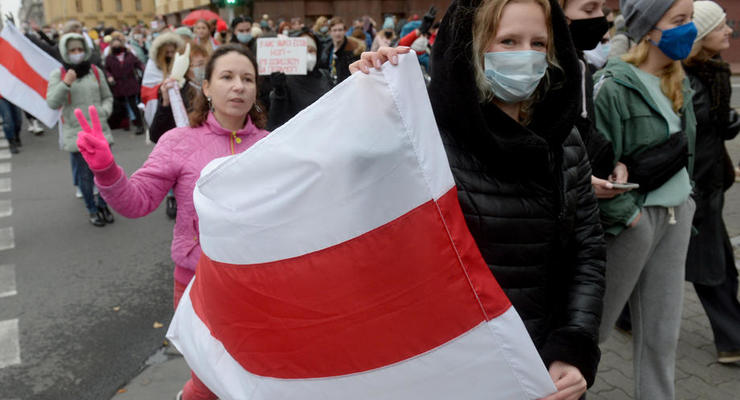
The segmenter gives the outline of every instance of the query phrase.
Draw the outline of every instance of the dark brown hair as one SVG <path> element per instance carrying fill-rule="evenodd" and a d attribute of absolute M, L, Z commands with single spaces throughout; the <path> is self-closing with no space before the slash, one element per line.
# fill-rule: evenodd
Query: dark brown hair
<path fill-rule="evenodd" d="M 257 83 L 258 67 L 256 58 L 251 51 L 244 46 L 229 43 L 218 47 L 213 53 L 207 63 L 205 69 L 205 80 L 211 82 L 216 60 L 224 55 L 235 52 L 248 58 L 254 67 L 255 73 L 255 94 L 259 93 Z M 192 110 L 189 114 L 190 125 L 193 127 L 201 126 L 206 121 L 210 108 L 208 100 L 202 90 L 194 99 Z M 253 106 L 248 113 L 253 123 L 260 129 L 264 129 L 267 121 L 267 116 L 262 106 L 258 105 L 257 97 Z"/>

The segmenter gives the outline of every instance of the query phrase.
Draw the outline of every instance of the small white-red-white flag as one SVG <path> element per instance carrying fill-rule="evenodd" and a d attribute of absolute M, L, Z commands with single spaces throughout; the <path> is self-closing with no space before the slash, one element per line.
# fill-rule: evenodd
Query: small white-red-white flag
<path fill-rule="evenodd" d="M 61 111 L 49 108 L 46 102 L 46 94 L 48 86 L 48 78 L 52 71 L 61 69 L 62 64 L 42 50 L 17 30 L 13 24 L 8 21 L 0 34 L 0 95 L 35 117 L 47 126 L 52 127 L 61 118 Z"/>
<path fill-rule="evenodd" d="M 148 59 L 142 78 L 140 98 L 145 107 L 144 112 L 144 117 L 148 125 L 151 125 L 155 116 L 158 104 L 158 93 L 160 85 L 164 78 L 164 75 L 162 71 L 152 59 Z"/>
<path fill-rule="evenodd" d="M 457 198 L 457 193 L 415 55 L 402 55 L 398 67 L 384 66 L 382 71 L 354 75 L 243 154 L 215 160 L 203 170 L 194 194 L 203 252 L 194 280 L 183 295 L 167 335 L 182 353 L 193 371 L 220 399 L 427 400 L 538 399 L 556 390 L 521 320 L 488 269 L 466 225 Z"/>

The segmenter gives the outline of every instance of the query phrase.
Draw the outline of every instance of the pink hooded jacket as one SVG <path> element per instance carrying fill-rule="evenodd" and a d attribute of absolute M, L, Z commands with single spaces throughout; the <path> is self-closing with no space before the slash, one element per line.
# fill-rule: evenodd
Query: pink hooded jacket
<path fill-rule="evenodd" d="M 187 285 L 194 275 L 201 251 L 199 240 L 198 220 L 193 201 L 193 192 L 201 171 L 209 162 L 217 158 L 243 152 L 268 134 L 267 131 L 257 128 L 249 118 L 243 129 L 235 132 L 222 128 L 211 112 L 203 126 L 171 129 L 162 136 L 144 164 L 128 180 L 123 169 L 115 163 L 103 170 L 94 170 L 96 183 L 104 200 L 116 211 L 127 218 L 137 218 L 147 215 L 158 207 L 172 187 L 178 205 L 171 249 L 171 256 L 176 265 L 174 277 L 178 282 Z"/>

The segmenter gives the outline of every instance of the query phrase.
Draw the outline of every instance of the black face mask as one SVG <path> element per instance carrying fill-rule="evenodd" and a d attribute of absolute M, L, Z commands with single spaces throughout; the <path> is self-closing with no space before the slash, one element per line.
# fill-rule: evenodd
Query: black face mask
<path fill-rule="evenodd" d="M 113 54 L 121 54 L 124 50 L 124 48 L 122 47 L 113 47 L 112 50 Z"/>
<path fill-rule="evenodd" d="M 171 63 L 173 59 L 172 57 L 166 56 L 165 58 L 165 62 L 168 64 L 170 64 Z"/>
<path fill-rule="evenodd" d="M 582 51 L 591 50 L 595 48 L 609 29 L 609 24 L 605 16 L 593 18 L 572 20 L 569 26 L 570 31 L 574 44 L 577 49 Z"/>

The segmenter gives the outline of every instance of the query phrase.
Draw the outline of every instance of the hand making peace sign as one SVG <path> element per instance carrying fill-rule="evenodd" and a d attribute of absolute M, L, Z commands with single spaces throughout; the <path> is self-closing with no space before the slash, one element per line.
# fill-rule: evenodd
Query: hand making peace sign
<path fill-rule="evenodd" d="M 114 158 L 109 145 L 103 133 L 97 111 L 95 106 L 90 106 L 89 111 L 92 127 L 91 129 L 83 113 L 79 108 L 75 109 L 75 115 L 79 122 L 82 129 L 78 134 L 77 145 L 84 159 L 92 170 L 104 170 L 114 162 Z"/>

